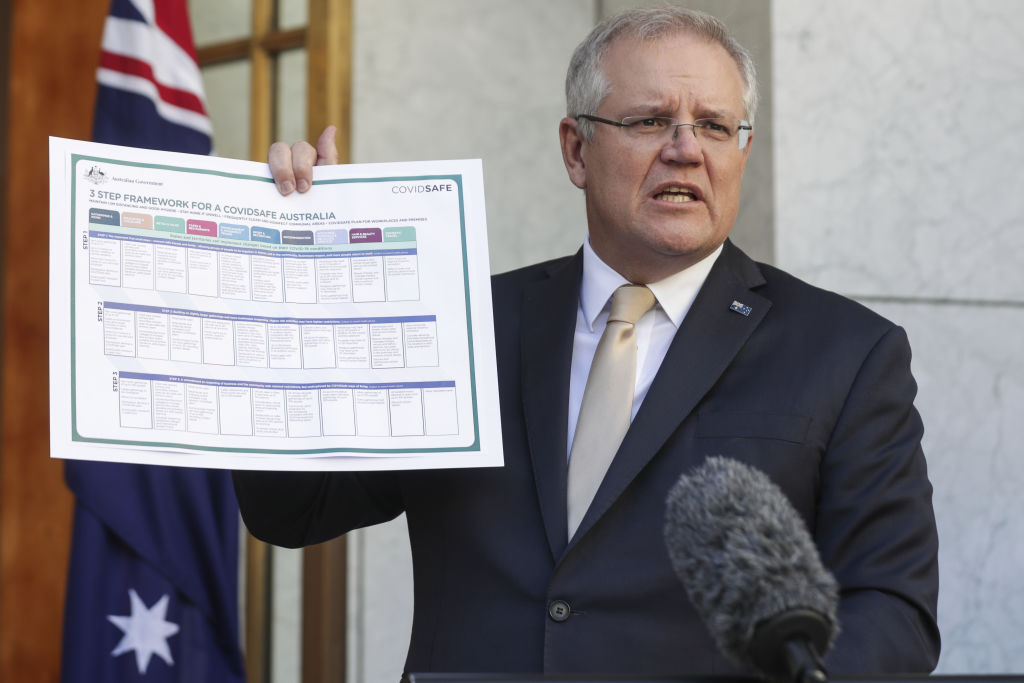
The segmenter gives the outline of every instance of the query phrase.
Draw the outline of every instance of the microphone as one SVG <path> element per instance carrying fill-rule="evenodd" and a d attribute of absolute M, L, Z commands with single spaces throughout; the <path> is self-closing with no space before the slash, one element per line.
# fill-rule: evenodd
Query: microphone
<path fill-rule="evenodd" d="M 762 471 L 729 458 L 714 456 L 690 474 L 684 474 L 669 492 L 666 502 L 665 541 L 671 563 L 690 599 L 721 651 L 739 664 L 774 680 L 798 683 L 823 683 L 828 679 L 821 658 L 832 647 L 837 631 L 838 582 L 825 568 L 805 524 L 783 492 Z"/>

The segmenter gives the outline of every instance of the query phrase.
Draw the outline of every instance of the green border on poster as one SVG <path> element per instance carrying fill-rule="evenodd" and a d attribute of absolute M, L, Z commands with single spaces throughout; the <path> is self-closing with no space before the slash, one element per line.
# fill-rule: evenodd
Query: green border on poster
<path fill-rule="evenodd" d="M 128 161 L 71 153 L 71 265 L 71 387 L 72 391 L 71 404 L 72 441 L 118 445 L 184 449 L 209 452 L 300 455 L 338 453 L 383 453 L 397 455 L 480 451 L 479 419 L 477 399 L 474 349 L 465 218 L 464 191 L 461 174 L 384 177 L 318 180 L 313 185 L 433 180 L 452 180 L 458 187 L 458 194 L 464 287 L 473 428 L 473 443 L 463 447 L 407 449 L 331 448 L 282 450 L 276 449 L 214 447 L 171 442 L 139 441 L 120 439 L 102 439 L 83 436 L 77 430 L 77 406 L 75 342 L 76 322 L 75 318 L 76 248 L 76 218 L 77 166 L 80 161 L 87 161 L 118 165 L 218 176 L 235 179 L 271 183 L 272 179 L 259 176 L 177 166 Z"/>

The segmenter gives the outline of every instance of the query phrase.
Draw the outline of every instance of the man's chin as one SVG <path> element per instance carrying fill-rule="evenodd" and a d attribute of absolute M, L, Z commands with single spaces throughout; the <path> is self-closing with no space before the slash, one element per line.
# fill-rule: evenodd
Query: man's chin
<path fill-rule="evenodd" d="M 647 235 L 646 242 L 651 253 L 667 259 L 683 258 L 696 256 L 698 260 L 709 254 L 723 243 L 728 233 L 719 233 L 708 226 L 706 222 L 681 224 L 677 222 L 669 226 L 658 226 Z"/>

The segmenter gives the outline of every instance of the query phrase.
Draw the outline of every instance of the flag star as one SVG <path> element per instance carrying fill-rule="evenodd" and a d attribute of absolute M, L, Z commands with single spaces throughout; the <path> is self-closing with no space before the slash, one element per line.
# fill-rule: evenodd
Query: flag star
<path fill-rule="evenodd" d="M 178 625 L 165 620 L 169 599 L 168 595 L 163 595 L 151 608 L 147 608 L 134 589 L 129 589 L 131 612 L 130 616 L 107 615 L 108 620 L 124 632 L 124 636 L 110 655 L 115 657 L 127 652 L 134 650 L 139 673 L 144 675 L 154 653 L 172 667 L 174 663 L 167 640 L 180 630 Z"/>

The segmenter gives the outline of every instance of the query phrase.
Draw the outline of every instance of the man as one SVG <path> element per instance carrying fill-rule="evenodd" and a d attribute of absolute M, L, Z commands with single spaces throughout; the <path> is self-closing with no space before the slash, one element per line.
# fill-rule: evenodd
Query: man
<path fill-rule="evenodd" d="M 827 662 L 832 673 L 930 671 L 938 656 L 936 536 L 905 334 L 865 308 L 752 261 L 727 240 L 737 213 L 741 180 L 750 149 L 757 90 L 749 55 L 709 16 L 677 9 L 627 11 L 598 25 L 574 54 L 567 81 L 568 116 L 559 123 L 562 152 L 571 182 L 584 190 L 590 238 L 578 254 L 495 277 L 493 291 L 505 468 L 433 472 L 299 474 L 235 473 L 236 488 L 246 523 L 257 537 L 288 546 L 316 543 L 358 527 L 407 514 L 414 562 L 415 612 L 407 670 L 715 674 L 738 672 L 716 649 L 672 572 L 661 537 L 665 494 L 680 476 L 716 453 L 747 462 L 771 475 L 806 521 L 825 563 L 841 584 L 840 637 Z M 334 163 L 332 129 L 316 145 L 272 146 L 270 164 L 282 192 L 309 189 L 312 163 Z M 626 367 L 610 385 L 625 389 L 625 401 L 613 396 L 623 424 L 604 405 L 611 390 L 590 390 Z M 636 355 L 627 363 L 608 349 Z M 627 315 L 625 298 L 641 303 Z M 617 342 L 605 330 L 623 331 Z"/>

